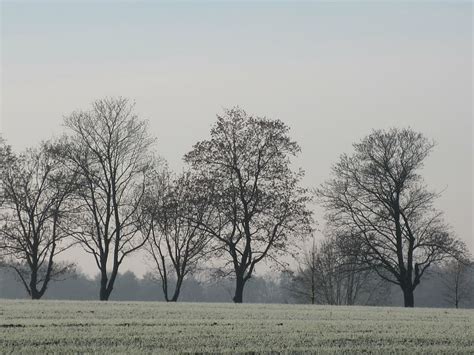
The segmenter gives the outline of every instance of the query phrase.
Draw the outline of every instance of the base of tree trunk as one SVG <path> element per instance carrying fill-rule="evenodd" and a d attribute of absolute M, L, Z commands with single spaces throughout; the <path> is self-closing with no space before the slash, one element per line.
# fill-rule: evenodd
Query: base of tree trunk
<path fill-rule="evenodd" d="M 243 280 L 239 280 L 239 278 L 236 283 L 236 288 L 235 293 L 233 298 L 233 302 L 236 303 L 243 303 L 243 296 L 244 284 Z"/>
<path fill-rule="evenodd" d="M 403 290 L 404 296 L 404 307 L 414 307 L 414 294 L 413 290 Z"/>

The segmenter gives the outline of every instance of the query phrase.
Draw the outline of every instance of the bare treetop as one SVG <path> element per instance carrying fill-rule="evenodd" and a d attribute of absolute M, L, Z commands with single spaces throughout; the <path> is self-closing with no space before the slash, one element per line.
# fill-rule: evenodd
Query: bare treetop
<path fill-rule="evenodd" d="M 65 125 L 76 134 L 76 143 L 83 145 L 85 158 L 91 159 L 104 174 L 103 179 L 114 178 L 119 187 L 123 189 L 131 182 L 129 177 L 135 173 L 143 173 L 149 166 L 150 160 L 144 159 L 143 152 L 148 150 L 155 140 L 148 135 L 148 126 L 146 121 L 142 120 L 133 112 L 134 104 L 123 98 L 108 98 L 96 101 L 92 105 L 92 109 L 88 111 L 76 111 L 69 116 L 65 117 Z"/>
<path fill-rule="evenodd" d="M 151 181 L 151 185 L 147 192 L 142 204 L 143 215 L 142 231 L 149 235 L 148 242 L 144 247 L 153 261 L 162 284 L 162 288 L 166 301 L 177 301 L 183 282 L 187 276 L 196 272 L 209 248 L 210 236 L 198 226 L 212 217 L 212 205 L 202 200 L 196 192 L 198 182 L 188 171 L 176 176 L 166 171 L 159 174 Z"/>
<path fill-rule="evenodd" d="M 153 168 L 153 161 L 151 153 L 151 146 L 154 140 L 149 136 L 146 121 L 141 121 L 133 111 L 134 106 L 126 99 L 120 98 L 108 98 L 94 102 L 90 111 L 78 111 L 65 118 L 65 124 L 74 134 L 65 142 L 63 152 L 67 158 L 68 164 L 79 170 L 81 187 L 78 191 L 84 213 L 78 221 L 79 229 L 76 237 L 86 251 L 92 254 L 101 274 L 101 299 L 108 299 L 120 265 L 127 255 L 139 249 L 146 241 L 140 233 L 138 226 L 141 199 L 143 198 L 147 184 L 148 174 Z M 112 270 L 110 276 L 106 273 L 109 266 Z"/>
<path fill-rule="evenodd" d="M 63 169 L 54 153 L 54 144 L 44 142 L 39 149 L 29 149 L 25 152 L 15 156 L 11 155 L 1 172 L 3 203 L 0 210 L 1 223 L 0 228 L 0 249 L 6 258 L 6 264 L 14 270 L 29 294 L 34 299 L 41 298 L 47 289 L 50 280 L 53 280 L 65 273 L 72 265 L 58 263 L 55 259 L 58 254 L 68 248 L 72 244 L 64 241 L 71 234 L 70 221 L 73 210 L 70 198 L 75 189 L 76 173 Z"/>

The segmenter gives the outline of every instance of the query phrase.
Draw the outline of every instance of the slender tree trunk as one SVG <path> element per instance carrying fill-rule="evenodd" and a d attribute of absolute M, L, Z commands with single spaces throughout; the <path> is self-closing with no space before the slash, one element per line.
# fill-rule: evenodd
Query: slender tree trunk
<path fill-rule="evenodd" d="M 166 272 L 166 267 L 164 266 L 164 271 L 162 275 L 161 273 L 161 278 L 162 284 L 161 282 L 164 298 L 166 302 L 170 302 L 170 300 L 168 294 L 168 280 Z M 164 263 L 162 264 L 164 265 Z"/>
<path fill-rule="evenodd" d="M 414 307 L 414 291 L 412 288 L 408 287 L 402 289 L 404 296 L 404 307 Z"/>
<path fill-rule="evenodd" d="M 236 286 L 235 293 L 233 299 L 234 303 L 242 303 L 243 301 L 243 295 L 244 287 L 245 283 L 243 275 L 237 275 L 236 282 Z"/>
<path fill-rule="evenodd" d="M 179 275 L 176 283 L 175 290 L 171 299 L 169 302 L 177 302 L 178 298 L 179 298 L 180 290 L 182 285 L 183 279 L 184 278 L 180 276 Z"/>
<path fill-rule="evenodd" d="M 459 281 L 458 274 L 456 274 L 455 285 L 455 308 L 458 309 L 459 301 Z"/>

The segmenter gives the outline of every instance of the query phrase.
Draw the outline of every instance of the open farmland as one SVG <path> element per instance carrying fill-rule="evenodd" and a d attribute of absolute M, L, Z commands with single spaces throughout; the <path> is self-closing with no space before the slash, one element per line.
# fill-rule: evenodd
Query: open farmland
<path fill-rule="evenodd" d="M 84 352 L 107 353 L 122 353 L 225 352 L 277 352 L 360 353 L 364 352 L 387 353 L 474 353 L 474 311 L 470 310 L 311 306 L 307 305 L 213 304 L 133 302 L 15 301 L 0 301 L 0 352 L 5 353 Z"/>

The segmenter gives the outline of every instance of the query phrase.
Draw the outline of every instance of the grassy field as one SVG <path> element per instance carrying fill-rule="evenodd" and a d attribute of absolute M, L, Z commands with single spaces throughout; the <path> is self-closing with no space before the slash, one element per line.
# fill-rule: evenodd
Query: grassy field
<path fill-rule="evenodd" d="M 124 302 L 25 301 L 6 301 L 0 301 L 0 353 L 51 353 L 82 352 L 109 353 L 242 352 L 270 352 L 297 353 L 301 352 L 324 353 L 405 353 L 409 354 L 458 353 L 474 353 L 474 310 L 384 308 L 311 306 L 307 305 L 215 304 Z"/>

